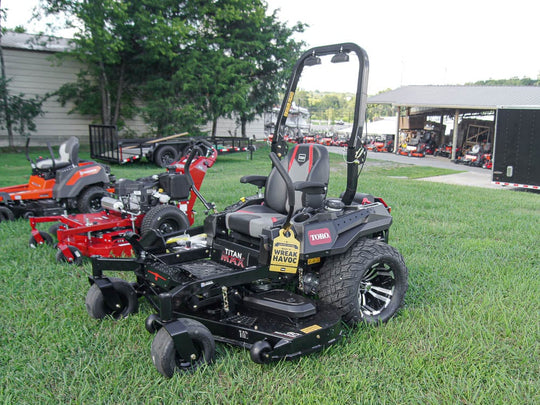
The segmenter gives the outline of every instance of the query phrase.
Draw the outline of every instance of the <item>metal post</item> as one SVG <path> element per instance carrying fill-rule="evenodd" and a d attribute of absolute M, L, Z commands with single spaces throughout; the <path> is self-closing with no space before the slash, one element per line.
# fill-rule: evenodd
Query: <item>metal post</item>
<path fill-rule="evenodd" d="M 458 130 L 459 110 L 457 109 L 455 110 L 454 123 L 453 135 L 452 144 L 452 148 L 451 161 L 455 161 L 456 159 L 456 150 L 458 135 Z"/>
<path fill-rule="evenodd" d="M 398 107 L 397 118 L 396 130 L 394 142 L 393 147 L 393 153 L 397 155 L 399 139 L 400 121 L 401 111 L 401 107 Z"/>

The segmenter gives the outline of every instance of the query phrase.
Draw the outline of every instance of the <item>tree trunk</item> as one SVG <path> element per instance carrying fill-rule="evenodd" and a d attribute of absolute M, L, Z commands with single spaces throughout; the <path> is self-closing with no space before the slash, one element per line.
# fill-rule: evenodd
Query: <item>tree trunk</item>
<path fill-rule="evenodd" d="M 119 118 L 121 106 L 121 100 L 123 91 L 124 81 L 125 64 L 123 60 L 120 69 L 120 75 L 118 83 L 117 93 L 116 95 L 114 115 L 111 124 L 116 126 Z"/>
<path fill-rule="evenodd" d="M 102 104 L 102 125 L 111 125 L 111 112 L 110 103 L 111 103 L 109 90 L 108 89 L 108 85 L 107 78 L 103 62 L 101 60 L 99 64 L 100 70 L 100 88 Z"/>
<path fill-rule="evenodd" d="M 213 118 L 212 123 L 212 138 L 215 138 L 217 130 L 217 124 L 218 118 Z"/>
<path fill-rule="evenodd" d="M 247 120 L 245 116 L 241 116 L 241 136 L 244 138 L 248 137 L 247 136 L 246 129 L 247 131 Z"/>

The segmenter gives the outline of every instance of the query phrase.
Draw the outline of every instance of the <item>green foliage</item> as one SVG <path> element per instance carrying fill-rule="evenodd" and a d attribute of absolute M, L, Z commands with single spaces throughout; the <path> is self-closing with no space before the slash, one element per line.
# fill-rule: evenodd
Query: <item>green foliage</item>
<path fill-rule="evenodd" d="M 88 67 L 79 77 L 77 82 L 63 86 L 59 93 L 61 102 L 74 101 L 76 110 L 84 114 L 100 115 L 103 124 L 118 124 L 119 117 L 130 117 L 135 111 L 134 107 L 136 98 L 142 101 L 141 113 L 156 134 L 165 135 L 176 132 L 180 129 L 192 131 L 195 126 L 236 112 L 244 123 L 274 104 L 285 81 L 290 62 L 295 56 L 301 44 L 291 39 L 292 33 L 303 31 L 303 24 L 298 24 L 290 28 L 278 21 L 275 14 L 266 16 L 267 3 L 260 0 L 201 0 L 196 2 L 172 0 L 134 0 L 127 2 L 104 0 L 91 2 L 72 0 L 45 0 L 47 13 L 64 12 L 83 23 L 74 40 L 75 49 L 69 53 Z"/>
<path fill-rule="evenodd" d="M 297 360 L 261 365 L 251 362 L 248 351 L 218 342 L 215 364 L 165 380 L 154 368 L 149 352 L 153 336 L 145 331 L 144 321 L 154 310 L 141 298 L 140 312 L 120 321 L 89 319 L 84 304 L 91 267 L 88 259 L 81 268 L 56 263 L 54 247 L 28 248 L 30 229 L 27 219 L 0 223 L 0 302 L 2 379 L 0 403 L 65 403 L 306 404 L 539 404 L 540 368 L 539 355 L 540 302 L 538 232 L 540 221 L 538 194 L 442 184 L 391 177 L 410 173 L 407 166 L 368 160 L 359 182 L 359 190 L 381 196 L 392 208 L 393 221 L 389 242 L 402 252 L 409 270 L 410 280 L 404 306 L 388 324 L 348 329 L 337 345 Z M 221 155 L 207 174 L 200 191 L 220 209 L 257 190 L 254 186 L 238 183 L 241 175 L 269 173 L 270 165 L 267 147 L 259 147 L 252 162 L 243 154 Z M 28 176 L 30 169 L 22 154 L 2 153 L 0 186 L 12 185 Z M 342 156 L 331 153 L 330 197 L 343 191 L 345 166 Z M 111 171 L 118 176 L 134 179 L 159 172 L 154 166 L 113 166 Z M 414 176 L 435 174 L 432 169 L 417 167 Z M 198 208 L 197 222 L 202 223 L 204 209 Z M 130 274 L 110 273 L 129 280 Z M 81 151 L 81 159 L 89 158 L 87 151 Z M 50 224 L 42 224 L 45 232 Z"/>
<path fill-rule="evenodd" d="M 351 93 L 339 93 L 299 90 L 295 96 L 295 102 L 300 106 L 307 108 L 310 112 L 312 120 L 319 120 L 330 121 L 334 123 L 338 121 L 352 122 L 354 115 L 355 95 Z M 372 104 L 368 104 L 366 112 L 366 120 L 372 120 L 379 117 L 386 116 L 395 115 L 396 111 L 390 105 Z"/>
<path fill-rule="evenodd" d="M 134 107 L 136 99 L 139 95 L 140 86 L 144 84 L 155 70 L 161 68 L 160 63 L 171 59 L 185 42 L 183 38 L 186 31 L 186 19 L 183 14 L 181 2 L 170 0 L 159 1 L 139 0 L 124 2 L 105 0 L 91 2 L 71 0 L 46 0 L 45 5 L 46 12 L 52 14 L 63 12 L 80 22 L 79 30 L 73 39 L 74 49 L 69 51 L 69 55 L 79 60 L 87 69 L 81 72 L 77 82 L 63 87 L 60 92 L 61 101 L 74 100 L 76 110 L 84 114 L 100 115 L 102 123 L 117 125 L 121 117 L 130 118 L 135 111 Z M 96 92 L 100 98 L 90 97 L 98 102 L 90 103 L 87 97 L 92 92 Z"/>
<path fill-rule="evenodd" d="M 466 85 L 473 86 L 540 86 L 540 77 L 537 79 L 533 79 L 525 77 L 523 78 L 514 77 L 509 79 L 492 79 L 466 83 Z"/>

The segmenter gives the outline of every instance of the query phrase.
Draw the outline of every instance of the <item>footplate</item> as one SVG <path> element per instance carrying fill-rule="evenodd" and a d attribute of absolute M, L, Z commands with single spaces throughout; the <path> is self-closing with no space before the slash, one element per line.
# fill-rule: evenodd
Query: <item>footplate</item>
<path fill-rule="evenodd" d="M 151 263 L 146 265 L 146 278 L 153 283 L 164 288 L 170 288 L 182 284 L 198 280 L 209 279 L 218 276 L 234 272 L 235 270 L 231 268 L 209 260 L 202 260 L 193 262 L 174 264 L 169 264 L 158 262 Z"/>

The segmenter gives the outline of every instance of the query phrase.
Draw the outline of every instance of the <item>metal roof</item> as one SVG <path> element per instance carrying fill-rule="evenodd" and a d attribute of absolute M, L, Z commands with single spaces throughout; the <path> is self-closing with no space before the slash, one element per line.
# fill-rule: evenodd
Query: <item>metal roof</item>
<path fill-rule="evenodd" d="M 53 37 L 44 35 L 37 35 L 22 33 L 16 33 L 11 31 L 7 31 L 1 37 L 1 41 L 0 45 L 4 48 L 38 51 L 59 52 L 67 51 L 71 48 L 69 39 Z"/>
<path fill-rule="evenodd" d="M 403 87 L 373 96 L 367 99 L 368 104 L 390 104 L 401 107 L 423 107 L 441 109 L 459 109 L 486 110 L 502 108 L 540 108 L 540 86 L 445 86 L 423 85 L 412 85 Z"/>

